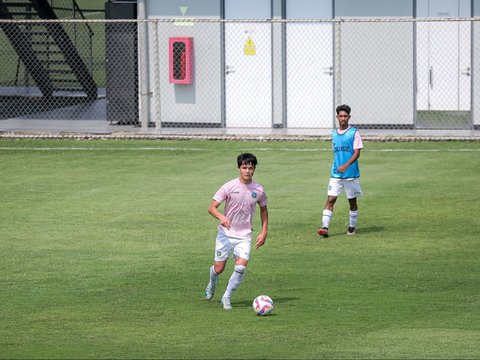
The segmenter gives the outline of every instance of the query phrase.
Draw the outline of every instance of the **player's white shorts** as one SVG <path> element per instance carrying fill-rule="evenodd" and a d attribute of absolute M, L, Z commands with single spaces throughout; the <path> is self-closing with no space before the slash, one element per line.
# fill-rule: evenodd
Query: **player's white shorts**
<path fill-rule="evenodd" d="M 330 178 L 328 189 L 328 196 L 333 196 L 338 197 L 342 191 L 346 191 L 345 192 L 347 199 L 355 198 L 362 195 L 361 187 L 360 185 L 359 178 L 340 179 L 338 178 Z"/>
<path fill-rule="evenodd" d="M 231 254 L 233 253 L 236 257 L 240 257 L 248 261 L 249 259 L 251 248 L 251 239 L 242 239 L 231 237 L 229 237 L 222 233 L 218 232 L 217 234 L 215 250 L 215 261 L 226 261 Z"/>

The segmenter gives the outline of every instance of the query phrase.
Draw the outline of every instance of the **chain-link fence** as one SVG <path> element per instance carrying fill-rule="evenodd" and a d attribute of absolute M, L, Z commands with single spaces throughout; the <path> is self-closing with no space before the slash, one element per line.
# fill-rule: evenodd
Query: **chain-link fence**
<path fill-rule="evenodd" d="M 475 73 L 478 69 L 480 29 L 478 19 L 337 19 L 329 21 L 295 20 L 216 20 L 212 19 L 90 20 L 26 20 L 0 19 L 0 119 L 32 119 L 100 120 L 115 126 L 123 126 L 126 132 L 135 127 L 179 134 L 207 131 L 246 134 L 260 128 L 266 133 L 303 134 L 326 133 L 335 126 L 335 106 L 345 102 L 353 108 L 351 123 L 360 128 L 390 131 L 400 129 L 480 129 L 479 78 Z"/>

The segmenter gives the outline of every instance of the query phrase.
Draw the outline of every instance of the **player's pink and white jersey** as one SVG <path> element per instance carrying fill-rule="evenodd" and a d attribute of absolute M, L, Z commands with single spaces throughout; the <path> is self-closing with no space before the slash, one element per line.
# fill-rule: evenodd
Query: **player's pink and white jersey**
<path fill-rule="evenodd" d="M 355 133 L 353 145 L 353 149 L 363 149 L 363 141 L 358 131 L 355 132 Z M 344 130 L 338 129 L 335 130 L 341 135 L 347 132 L 351 127 L 352 126 L 348 126 L 348 128 Z M 333 143 L 332 141 L 332 150 L 333 148 Z"/>
<path fill-rule="evenodd" d="M 225 202 L 224 209 L 224 215 L 230 220 L 231 228 L 227 229 L 220 224 L 218 230 L 228 236 L 239 238 L 251 238 L 253 229 L 253 221 L 257 203 L 262 207 L 267 205 L 267 198 L 263 186 L 252 180 L 251 184 L 244 184 L 237 178 L 223 185 L 215 194 L 213 199 L 220 203 Z"/>

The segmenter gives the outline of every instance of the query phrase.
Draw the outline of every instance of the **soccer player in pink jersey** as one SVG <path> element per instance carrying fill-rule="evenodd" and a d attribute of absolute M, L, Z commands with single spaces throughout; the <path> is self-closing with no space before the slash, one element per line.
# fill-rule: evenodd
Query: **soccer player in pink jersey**
<path fill-rule="evenodd" d="M 267 198 L 263 186 L 252 180 L 256 169 L 257 159 L 252 153 L 242 153 L 237 158 L 237 165 L 239 172 L 239 177 L 224 184 L 215 194 L 208 210 L 211 215 L 219 220 L 218 230 L 216 239 L 214 263 L 210 268 L 210 279 L 205 291 L 205 298 L 210 301 L 213 297 L 219 280 L 219 275 L 224 271 L 229 255 L 234 254 L 235 262 L 234 270 L 230 278 L 226 289 L 221 300 L 224 309 L 228 310 L 232 308 L 230 299 L 233 293 L 239 286 L 243 280 L 250 255 L 251 243 L 253 232 L 253 221 L 257 204 L 259 204 L 261 224 L 262 228 L 256 239 L 255 248 L 263 246 L 266 240 L 268 232 L 268 221 Z M 217 208 L 224 202 L 224 209 L 222 214 Z"/>

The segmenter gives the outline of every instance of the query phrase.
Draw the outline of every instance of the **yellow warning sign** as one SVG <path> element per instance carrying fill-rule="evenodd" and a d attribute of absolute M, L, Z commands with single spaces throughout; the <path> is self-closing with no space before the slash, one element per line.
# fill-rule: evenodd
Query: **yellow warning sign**
<path fill-rule="evenodd" d="M 256 55 L 256 50 L 255 45 L 253 41 L 249 36 L 244 46 L 244 55 Z"/>

